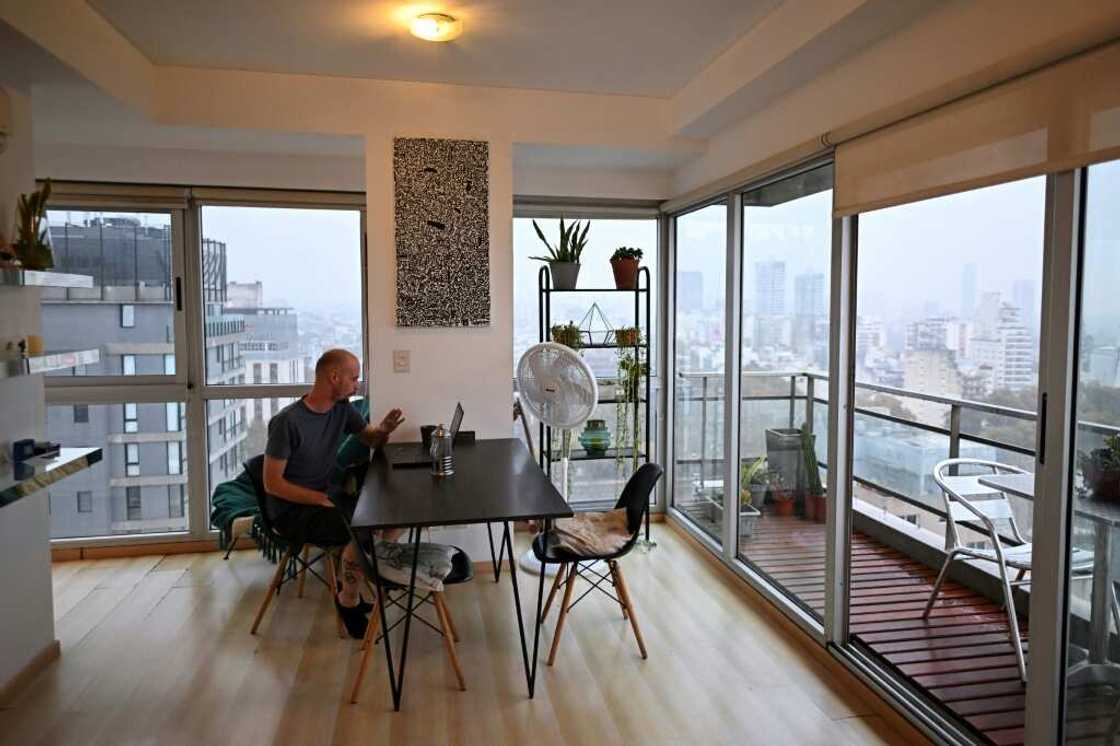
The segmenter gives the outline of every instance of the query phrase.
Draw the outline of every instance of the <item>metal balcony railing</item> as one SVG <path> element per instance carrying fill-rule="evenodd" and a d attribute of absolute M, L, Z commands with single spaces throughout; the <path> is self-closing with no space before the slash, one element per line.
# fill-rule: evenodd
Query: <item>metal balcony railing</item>
<path fill-rule="evenodd" d="M 1021 409 L 864 382 L 856 382 L 857 401 L 861 392 L 885 394 L 898 400 L 940 405 L 946 409 L 948 424 L 944 425 L 902 417 L 871 407 L 858 405 L 853 408 L 856 418 L 867 418 L 946 437 L 949 443 L 944 458 L 960 457 L 962 443 L 973 443 L 1034 459 L 1035 447 L 962 430 L 962 415 L 972 412 L 1035 424 L 1036 412 Z M 783 382 L 779 393 L 743 393 L 740 402 L 789 402 L 787 426 L 796 429 L 804 422 L 812 433 L 815 426 L 815 407 L 828 405 L 828 400 L 819 394 L 827 388 L 828 376 L 808 371 L 747 371 L 742 374 L 744 383 L 740 390 L 748 391 L 747 383 L 768 379 L 788 379 L 788 386 Z M 710 402 L 722 408 L 724 375 L 720 372 L 677 373 L 677 380 L 700 392 L 677 395 L 676 402 L 701 402 L 699 457 L 676 453 L 676 463 L 698 464 L 701 479 L 721 478 L 724 458 L 711 455 L 713 446 L 721 451 L 722 435 L 709 432 Z M 856 474 L 853 480 L 870 489 L 942 516 L 939 505 Z M 1078 421 L 1078 429 L 1083 434 L 1092 434 L 1098 439 L 1120 432 L 1120 428 L 1088 421 Z M 804 417 L 798 417 L 800 403 L 804 405 Z M 820 466 L 827 469 L 827 463 L 821 458 Z M 678 429 L 686 423 L 676 422 Z"/>

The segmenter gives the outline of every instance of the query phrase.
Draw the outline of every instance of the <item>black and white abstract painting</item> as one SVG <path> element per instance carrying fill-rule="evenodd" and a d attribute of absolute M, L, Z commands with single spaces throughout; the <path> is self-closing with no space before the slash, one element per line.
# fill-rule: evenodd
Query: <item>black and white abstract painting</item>
<path fill-rule="evenodd" d="M 397 326 L 406 327 L 487 326 L 490 322 L 488 204 L 488 142 L 417 138 L 394 139 L 395 235 L 397 267 Z"/>

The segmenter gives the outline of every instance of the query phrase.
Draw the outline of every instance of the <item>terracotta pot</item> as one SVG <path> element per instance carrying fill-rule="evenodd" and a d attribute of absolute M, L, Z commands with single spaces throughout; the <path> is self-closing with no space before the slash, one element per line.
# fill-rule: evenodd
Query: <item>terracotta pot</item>
<path fill-rule="evenodd" d="M 824 495 L 806 495 L 806 517 L 811 520 L 820 523 L 826 522 L 827 514 L 827 502 Z"/>
<path fill-rule="evenodd" d="M 616 344 L 624 347 L 637 345 L 639 340 L 639 330 L 633 327 L 625 328 L 616 329 L 615 334 Z"/>
<path fill-rule="evenodd" d="M 777 516 L 789 517 L 793 515 L 795 505 L 793 499 L 786 499 L 784 500 L 776 500 L 773 504 L 773 513 Z"/>
<path fill-rule="evenodd" d="M 639 260 L 635 258 L 623 258 L 610 261 L 616 284 L 616 289 L 625 290 L 634 290 L 637 286 L 637 274 L 639 266 Z"/>

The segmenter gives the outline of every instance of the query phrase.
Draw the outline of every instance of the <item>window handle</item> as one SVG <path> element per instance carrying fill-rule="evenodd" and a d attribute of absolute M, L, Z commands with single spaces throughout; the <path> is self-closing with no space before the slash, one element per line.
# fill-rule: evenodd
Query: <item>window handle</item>
<path fill-rule="evenodd" d="M 1043 392 L 1041 396 L 1038 423 L 1038 435 L 1037 456 L 1040 466 L 1045 464 L 1046 429 L 1047 415 L 1047 393 Z"/>
<path fill-rule="evenodd" d="M 182 278 L 179 276 L 175 276 L 175 293 L 176 311 L 180 313 L 183 309 L 182 302 Z"/>

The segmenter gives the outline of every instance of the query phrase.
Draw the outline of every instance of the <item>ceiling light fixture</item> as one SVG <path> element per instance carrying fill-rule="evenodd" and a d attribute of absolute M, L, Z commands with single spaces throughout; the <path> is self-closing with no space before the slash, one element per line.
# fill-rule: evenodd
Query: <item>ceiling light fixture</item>
<path fill-rule="evenodd" d="M 452 16 L 441 13 L 426 13 L 418 16 L 411 22 L 411 33 L 415 36 L 422 39 L 435 42 L 442 42 L 451 41 L 462 34 L 462 22 Z"/>

